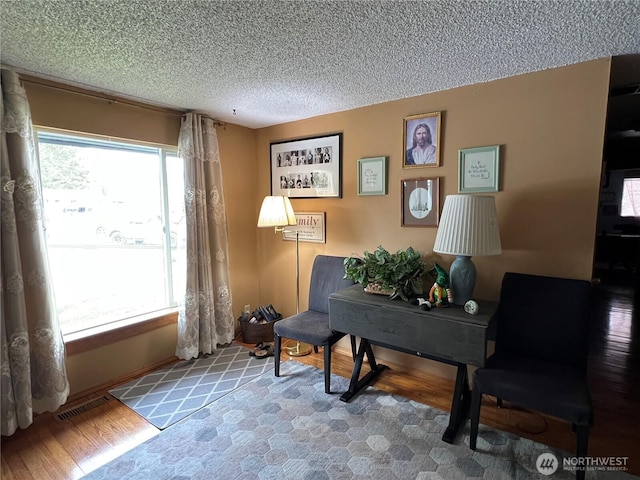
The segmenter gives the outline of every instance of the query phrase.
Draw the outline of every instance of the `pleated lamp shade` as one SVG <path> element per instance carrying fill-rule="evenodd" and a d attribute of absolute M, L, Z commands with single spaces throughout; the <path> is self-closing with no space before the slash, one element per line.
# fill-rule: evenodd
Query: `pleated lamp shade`
<path fill-rule="evenodd" d="M 446 197 L 433 249 L 436 252 L 454 255 L 475 256 L 497 255 L 502 253 L 494 196 L 464 195 L 450 195 Z"/>
<path fill-rule="evenodd" d="M 266 196 L 263 201 L 259 215 L 258 223 L 257 227 L 281 227 L 293 225 L 297 225 L 295 214 L 289 198 L 284 196 Z"/>

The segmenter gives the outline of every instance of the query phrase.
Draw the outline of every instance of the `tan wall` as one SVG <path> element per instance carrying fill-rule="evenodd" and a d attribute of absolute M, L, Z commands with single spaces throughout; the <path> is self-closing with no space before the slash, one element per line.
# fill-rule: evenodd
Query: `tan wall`
<path fill-rule="evenodd" d="M 231 278 L 234 312 L 239 313 L 243 305 L 273 303 L 284 315 L 295 312 L 295 246 L 269 230 L 255 228 L 262 197 L 269 194 L 269 142 L 335 132 L 344 133 L 343 164 L 343 199 L 292 199 L 296 211 L 327 212 L 327 244 L 301 243 L 301 308 L 306 308 L 311 263 L 316 254 L 348 255 L 374 249 L 380 244 L 391 250 L 412 246 L 448 268 L 453 258 L 431 254 L 437 228 L 404 228 L 400 226 L 400 179 L 423 177 L 441 177 L 441 203 L 447 195 L 457 193 L 457 153 L 460 148 L 501 144 L 501 190 L 496 196 L 503 247 L 502 256 L 473 259 L 478 269 L 477 298 L 496 299 L 504 271 L 517 271 L 589 279 L 591 272 L 608 87 L 610 61 L 605 59 L 367 107 L 253 131 L 232 124 L 218 130 L 229 231 Z M 179 116 L 99 100 L 26 84 L 35 124 L 176 145 Z M 170 326 L 67 358 L 72 392 L 78 392 L 170 357 L 175 349 L 175 327 Z M 442 111 L 441 168 L 402 169 L 403 116 Z M 358 158 L 388 156 L 388 195 L 360 197 L 356 194 L 356 166 Z M 382 359 L 451 376 L 448 368 L 389 351 L 379 351 Z"/>
<path fill-rule="evenodd" d="M 607 103 L 610 60 L 604 59 L 367 107 L 258 130 L 257 141 L 261 196 L 269 194 L 269 142 L 336 132 L 344 133 L 343 166 L 343 199 L 292 199 L 295 211 L 326 212 L 327 244 L 301 243 L 301 309 L 306 307 L 311 264 L 316 254 L 348 255 L 374 249 L 379 245 L 394 250 L 411 246 L 448 268 L 453 258 L 447 255 L 434 257 L 432 252 L 437 228 L 404 228 L 400 226 L 400 179 L 440 176 L 441 203 L 448 194 L 457 194 L 458 149 L 491 145 L 501 145 L 501 189 L 495 194 L 503 248 L 502 256 L 473 258 L 479 274 L 474 297 L 497 300 L 502 276 L 507 271 L 591 279 L 597 207 Z M 262 231 L 258 233 L 261 302 L 271 302 L 285 313 L 295 312 L 294 246 L 270 232 Z M 442 111 L 441 167 L 403 169 L 403 116 Z M 387 155 L 389 186 L 387 196 L 357 196 L 357 159 Z M 393 357 L 388 351 L 380 354 Z"/>
<path fill-rule="evenodd" d="M 122 102 L 113 102 L 40 84 L 48 82 L 26 76 L 25 84 L 35 125 L 174 146 L 177 142 L 180 125 L 180 112 L 143 108 Z M 258 182 L 255 166 L 255 131 L 243 127 L 228 125 L 218 129 L 219 144 L 224 182 L 224 196 L 227 209 L 231 279 L 234 312 L 240 312 L 245 303 L 257 304 L 258 284 L 254 274 L 256 267 L 257 251 L 254 216 L 257 194 L 252 186 Z M 176 326 L 168 325 L 129 339 L 109 344 L 96 349 L 68 356 L 67 366 L 72 395 L 102 384 L 163 361 L 174 355 L 176 343 Z"/>
<path fill-rule="evenodd" d="M 261 202 L 255 187 L 259 184 L 255 160 L 256 145 L 255 140 L 255 131 L 234 125 L 229 125 L 218 130 L 220 155 L 223 173 L 225 205 L 229 239 L 230 272 L 233 302 L 233 310 L 237 317 L 246 303 L 255 308 L 258 302 L 257 257 L 257 240 L 256 233 L 257 215 L 255 206 Z"/>
<path fill-rule="evenodd" d="M 175 323 L 158 328 L 146 333 L 115 342 L 106 344 L 97 348 L 67 356 L 66 361 L 67 374 L 70 384 L 70 395 L 75 395 L 81 392 L 85 393 L 90 390 L 117 380 L 129 377 L 133 373 L 164 362 L 174 356 L 177 338 Z"/>

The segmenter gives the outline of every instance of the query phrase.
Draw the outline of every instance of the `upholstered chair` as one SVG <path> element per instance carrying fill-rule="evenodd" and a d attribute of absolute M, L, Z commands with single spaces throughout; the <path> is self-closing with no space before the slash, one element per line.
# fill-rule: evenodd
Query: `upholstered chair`
<path fill-rule="evenodd" d="M 280 362 L 281 346 L 283 337 L 313 345 L 316 352 L 319 346 L 323 347 L 324 362 L 325 392 L 330 393 L 331 354 L 332 346 L 347 334 L 330 329 L 329 323 L 329 309 L 328 298 L 330 294 L 353 285 L 353 281 L 344 278 L 344 257 L 318 255 L 315 259 L 312 269 L 309 295 L 308 310 L 299 313 L 274 323 L 274 349 L 275 359 L 274 370 L 275 376 L 280 376 Z M 352 356 L 355 350 L 355 338 L 351 336 Z"/>
<path fill-rule="evenodd" d="M 587 359 L 589 336 L 589 310 L 591 285 L 588 281 L 512 273 L 506 273 L 503 279 L 498 310 L 494 319 L 497 323 L 496 328 L 495 353 L 487 359 L 486 365 L 474 372 L 471 411 L 470 448 L 476 450 L 482 395 L 497 397 L 499 406 L 505 400 L 515 405 L 544 413 L 564 420 L 571 423 L 576 434 L 577 444 L 576 454 L 580 457 L 587 456 L 589 429 L 593 422 L 593 410 L 587 382 Z M 582 480 L 586 472 L 578 470 L 575 476 Z"/>

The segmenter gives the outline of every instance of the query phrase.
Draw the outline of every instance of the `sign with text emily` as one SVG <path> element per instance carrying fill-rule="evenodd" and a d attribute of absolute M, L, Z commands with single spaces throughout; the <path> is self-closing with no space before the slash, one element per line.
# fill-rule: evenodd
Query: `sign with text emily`
<path fill-rule="evenodd" d="M 324 212 L 296 212 L 297 227 L 286 227 L 283 233 L 283 239 L 296 241 L 296 230 L 299 236 L 299 241 L 319 243 L 326 243 L 325 219 L 326 213 Z"/>
<path fill-rule="evenodd" d="M 499 145 L 491 146 L 472 148 L 459 150 L 459 187 L 458 191 L 461 193 L 496 192 L 499 190 Z"/>

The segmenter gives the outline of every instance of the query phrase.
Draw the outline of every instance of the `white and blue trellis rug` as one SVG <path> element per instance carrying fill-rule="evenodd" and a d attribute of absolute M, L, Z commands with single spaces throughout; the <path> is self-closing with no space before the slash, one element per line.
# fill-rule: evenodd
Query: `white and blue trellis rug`
<path fill-rule="evenodd" d="M 213 354 L 186 361 L 181 361 L 163 369 L 151 373 L 113 389 L 109 393 L 160 429 L 164 429 L 269 370 L 273 370 L 273 356 L 265 358 L 258 358 L 249 355 L 249 349 L 236 344 L 216 350 Z"/>

